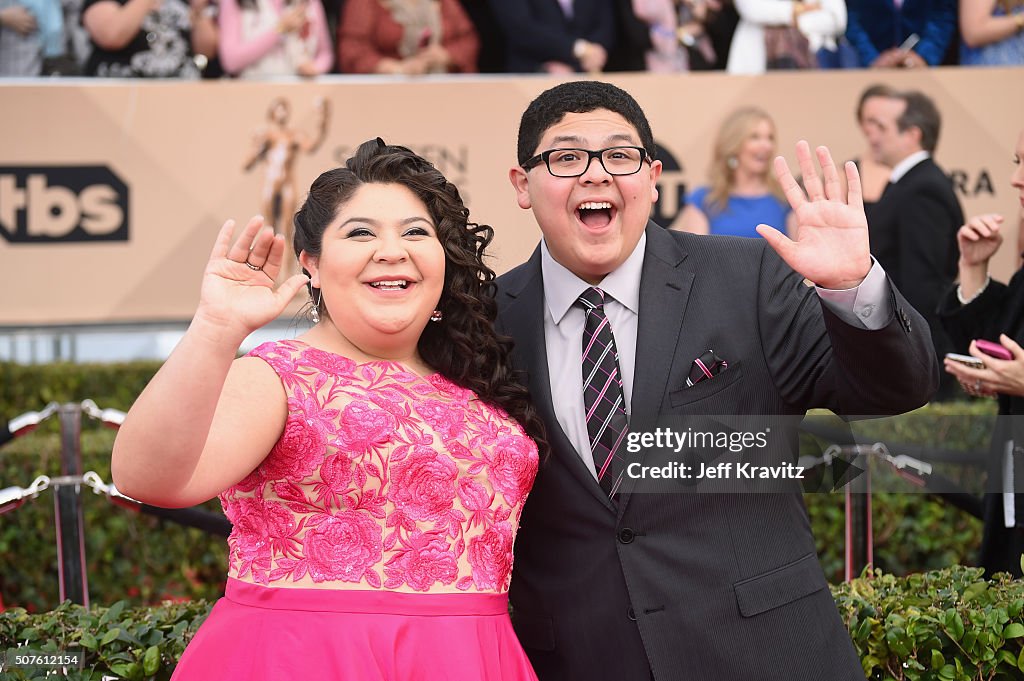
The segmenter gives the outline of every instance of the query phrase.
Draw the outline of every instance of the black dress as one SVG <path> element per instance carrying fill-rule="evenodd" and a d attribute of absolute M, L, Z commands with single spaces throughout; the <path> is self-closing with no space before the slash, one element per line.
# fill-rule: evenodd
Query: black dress
<path fill-rule="evenodd" d="M 84 68 L 84 75 L 117 78 L 172 78 L 195 79 L 200 78 L 200 71 L 194 60 L 191 44 L 191 24 L 189 4 L 186 0 L 164 0 L 158 9 L 147 14 L 138 32 L 126 46 L 119 50 L 106 50 L 93 43 L 93 50 Z M 83 15 L 87 9 L 101 0 L 85 0 L 82 11 Z M 123 6 L 129 0 L 114 0 Z"/>
<path fill-rule="evenodd" d="M 984 508 L 984 531 L 980 562 L 987 572 L 1009 572 L 1020 578 L 1022 573 L 1020 561 L 1024 548 L 1024 493 L 1014 493 L 1015 527 L 1006 527 L 1003 495 L 997 491 L 1003 488 L 1003 466 L 1008 442 L 1013 440 L 1014 491 L 1024 490 L 1024 430 L 1018 422 L 1024 413 L 1024 397 L 998 395 L 998 420 L 990 451 Z M 972 339 L 982 338 L 998 342 L 999 333 L 1004 333 L 1019 343 L 1024 343 L 1024 268 L 1014 274 L 1008 285 L 992 281 L 981 295 L 966 305 L 959 304 L 954 287 L 941 302 L 938 313 L 942 323 L 954 345 L 954 352 L 965 353 Z"/>

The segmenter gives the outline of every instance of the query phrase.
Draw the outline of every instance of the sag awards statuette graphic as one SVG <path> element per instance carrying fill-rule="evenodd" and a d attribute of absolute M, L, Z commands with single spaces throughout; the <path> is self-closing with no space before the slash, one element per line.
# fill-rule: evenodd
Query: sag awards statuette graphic
<path fill-rule="evenodd" d="M 303 153 L 311 155 L 319 149 L 326 137 L 329 125 L 330 111 L 328 102 L 320 96 L 313 101 L 314 118 L 313 133 L 291 125 L 291 106 L 288 100 L 282 97 L 275 97 L 268 107 L 266 125 L 256 131 L 253 136 L 253 149 L 242 166 L 247 173 L 261 165 L 265 166 L 259 198 L 259 210 L 269 224 L 285 236 L 286 247 L 291 253 L 292 235 L 292 217 L 296 210 L 299 192 L 295 171 L 295 160 Z M 291 262 L 295 259 L 293 254 L 284 261 Z"/>

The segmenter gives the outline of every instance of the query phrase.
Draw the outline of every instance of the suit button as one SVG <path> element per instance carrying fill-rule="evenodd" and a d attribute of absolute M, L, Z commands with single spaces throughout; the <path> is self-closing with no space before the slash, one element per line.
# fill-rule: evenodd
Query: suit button
<path fill-rule="evenodd" d="M 633 621 L 637 621 L 636 613 L 632 607 L 627 608 L 627 616 L 629 620 Z"/>
<path fill-rule="evenodd" d="M 635 539 L 635 533 L 632 529 L 624 528 L 619 531 L 618 538 L 621 543 L 625 544 L 629 544 Z"/>

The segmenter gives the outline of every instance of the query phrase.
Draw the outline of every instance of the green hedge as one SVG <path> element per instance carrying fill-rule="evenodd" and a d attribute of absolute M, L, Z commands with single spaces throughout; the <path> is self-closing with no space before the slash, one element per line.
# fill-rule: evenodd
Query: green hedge
<path fill-rule="evenodd" d="M 89 594 L 93 603 L 112 603 L 126 598 L 133 605 L 153 605 L 163 600 L 216 598 L 222 591 L 226 570 L 225 539 L 120 508 L 83 486 L 83 505 Z M 141 362 L 121 365 L 81 365 L 63 364 L 23 366 L 0 362 L 0 417 L 8 419 L 27 411 L 40 410 L 50 401 L 77 403 L 91 398 L 101 407 L 127 410 L 159 366 L 158 362 Z M 48 611 L 59 604 L 53 498 L 53 491 L 47 491 L 19 508 L 0 517 L 0 598 L 7 607 L 21 606 L 32 612 Z M 0 449 L 0 488 L 15 485 L 27 487 L 37 475 L 60 476 L 60 442 L 58 417 L 54 415 L 33 433 L 20 438 Z M 83 415 L 81 445 L 83 469 L 96 471 L 104 481 L 110 482 L 110 452 L 116 432 Z M 216 500 L 203 505 L 211 511 L 221 512 Z"/>
<path fill-rule="evenodd" d="M 876 571 L 870 579 L 863 577 L 833 588 L 833 595 L 859 655 L 866 675 L 874 681 L 985 681 L 1024 678 L 1024 583 L 999 574 L 991 581 L 982 580 L 980 569 L 957 567 L 899 578 Z M 32 649 L 54 652 L 79 649 L 84 651 L 85 669 L 72 678 L 99 680 L 104 673 L 132 680 L 168 679 L 182 651 L 208 613 L 211 604 L 205 601 L 130 609 L 124 600 L 109 608 L 86 609 L 66 603 L 52 612 L 32 615 L 19 608 L 0 614 L 0 650 L 20 644 Z M 41 671 L 9 670 L 5 679 L 43 678 Z M 749 640 L 722 644 L 750 645 Z"/>
<path fill-rule="evenodd" d="M 78 402 L 92 398 L 100 407 L 127 410 L 160 366 L 159 362 L 147 361 L 115 364 L 83 364 L 61 363 L 34 365 L 23 365 L 0 361 L 0 418 L 9 419 L 27 411 L 40 410 L 49 402 Z"/>
<path fill-rule="evenodd" d="M 1002 574 L 989 581 L 981 577 L 981 568 L 957 567 L 899 578 L 877 571 L 869 578 L 863 577 L 833 588 L 833 594 L 861 659 L 864 670 L 869 679 L 909 681 L 987 681 L 995 679 L 1024 679 L 1024 582 Z"/>
<path fill-rule="evenodd" d="M 38 652 L 82 651 L 84 658 L 82 669 L 68 670 L 67 678 L 98 681 L 106 674 L 132 680 L 142 679 L 164 681 L 169 679 L 184 649 L 208 614 L 211 607 L 209 602 L 202 600 L 188 603 L 171 603 L 151 608 L 129 608 L 126 601 L 120 601 L 108 608 L 96 607 L 88 609 L 66 602 L 53 611 L 39 614 L 31 614 L 21 608 L 0 613 L 0 651 L 19 645 Z M 46 669 L 23 666 L 4 670 L 3 679 L 45 679 Z"/>
<path fill-rule="evenodd" d="M 220 595 L 226 572 L 226 547 L 224 539 L 126 511 L 107 502 L 105 498 L 88 493 L 83 496 L 90 595 L 93 603 L 111 603 L 125 599 L 132 605 L 152 605 L 166 599 L 213 599 Z M 922 494 L 873 494 L 876 566 L 897 575 L 958 564 L 974 564 L 980 539 L 981 523 L 958 510 Z M 48 401 L 81 401 L 90 397 L 102 408 L 127 409 L 159 366 L 153 362 L 118 365 L 51 365 L 23 366 L 0 362 L 0 417 L 10 418 L 25 411 L 41 409 Z M 38 612 L 52 609 L 59 604 L 52 492 L 47 492 L 19 509 L 0 517 L 0 597 L 8 607 L 19 606 Z M 937 405 L 918 412 L 938 416 L 940 427 L 919 418 L 887 420 L 864 426 L 878 429 L 895 440 L 979 451 L 987 449 L 988 431 L 983 420 L 953 417 L 992 414 L 993 402 L 978 401 L 969 404 Z M 39 430 L 0 449 L 0 488 L 12 485 L 27 486 L 38 474 L 59 475 L 59 440 L 57 418 L 53 417 Z M 843 578 L 843 495 L 807 494 L 806 499 L 823 566 L 830 581 L 837 582 Z M 83 417 L 82 453 L 84 470 L 93 470 L 109 483 L 109 454 L 115 432 Z M 204 507 L 219 512 L 219 504 L 213 500 Z M 949 478 L 966 473 L 945 470 Z M 882 467 L 876 475 L 887 475 Z"/>

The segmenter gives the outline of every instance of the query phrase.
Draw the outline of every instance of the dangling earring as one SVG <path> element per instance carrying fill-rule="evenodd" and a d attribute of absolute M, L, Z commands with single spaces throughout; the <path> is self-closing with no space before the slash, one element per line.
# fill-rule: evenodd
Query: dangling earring
<path fill-rule="evenodd" d="M 443 313 L 440 309 L 435 309 L 428 319 L 433 322 L 440 322 L 443 318 Z"/>
<path fill-rule="evenodd" d="M 311 312 L 311 318 L 314 324 L 318 324 L 320 321 L 319 306 L 322 299 L 322 291 L 317 288 L 317 298 L 314 300 L 311 292 L 310 299 L 313 306 Z"/>
<path fill-rule="evenodd" d="M 738 166 L 738 159 L 734 156 L 730 156 L 727 160 L 727 165 L 730 169 L 735 170 Z"/>

